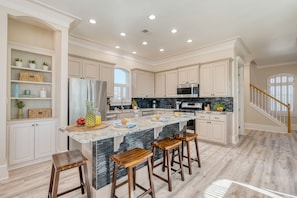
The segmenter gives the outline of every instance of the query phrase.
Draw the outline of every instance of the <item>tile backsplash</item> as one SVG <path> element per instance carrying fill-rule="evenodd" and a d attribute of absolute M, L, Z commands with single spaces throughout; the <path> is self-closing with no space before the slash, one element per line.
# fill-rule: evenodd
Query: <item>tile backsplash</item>
<path fill-rule="evenodd" d="M 139 107 L 142 108 L 152 108 L 153 100 L 157 101 L 156 102 L 156 107 L 159 108 L 165 108 L 172 109 L 176 108 L 176 101 L 187 102 L 201 102 L 204 104 L 210 104 L 211 110 L 213 110 L 212 108 L 214 104 L 219 103 L 223 104 L 226 106 L 226 110 L 225 111 L 229 112 L 233 112 L 233 97 L 215 97 L 213 98 L 134 98 L 137 102 Z"/>

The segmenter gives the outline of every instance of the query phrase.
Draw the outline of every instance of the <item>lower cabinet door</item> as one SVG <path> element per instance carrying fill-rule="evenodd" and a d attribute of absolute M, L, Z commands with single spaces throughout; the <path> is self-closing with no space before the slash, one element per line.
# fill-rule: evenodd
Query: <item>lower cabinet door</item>
<path fill-rule="evenodd" d="M 35 129 L 34 124 L 30 123 L 27 123 L 23 124 L 14 124 L 9 126 L 9 140 L 10 138 L 9 147 L 9 164 L 11 165 L 23 162 L 29 161 L 34 159 L 34 151 L 35 153 L 34 144 L 34 131 Z"/>
<path fill-rule="evenodd" d="M 210 133 L 210 139 L 214 142 L 222 143 L 225 144 L 225 132 L 224 130 L 225 126 L 224 122 L 216 122 L 212 121 Z"/>
<path fill-rule="evenodd" d="M 209 140 L 210 136 L 209 131 L 210 125 L 207 120 L 200 120 L 196 119 L 196 132 L 198 135 L 198 139 Z"/>
<path fill-rule="evenodd" d="M 44 121 L 42 122 L 37 122 L 35 125 L 35 158 L 47 157 L 53 154 L 55 150 L 55 122 L 53 121 Z"/>

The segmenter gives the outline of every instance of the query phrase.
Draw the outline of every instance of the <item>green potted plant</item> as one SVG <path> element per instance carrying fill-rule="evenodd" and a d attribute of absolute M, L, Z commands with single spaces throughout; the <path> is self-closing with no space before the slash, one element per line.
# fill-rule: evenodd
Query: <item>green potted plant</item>
<path fill-rule="evenodd" d="M 20 58 L 15 58 L 15 60 L 16 66 L 20 66 L 21 68 L 22 64 L 22 59 Z"/>
<path fill-rule="evenodd" d="M 19 119 L 23 117 L 23 108 L 25 107 L 25 103 L 23 101 L 16 99 L 15 103 L 18 109 L 17 118 Z"/>
<path fill-rule="evenodd" d="M 36 68 L 36 64 L 35 60 L 29 60 L 29 66 L 31 69 L 35 69 Z"/>
<path fill-rule="evenodd" d="M 227 108 L 226 107 L 224 104 L 220 103 L 216 103 L 213 107 L 214 110 L 219 111 L 223 111 Z"/>
<path fill-rule="evenodd" d="M 48 70 L 48 64 L 45 62 L 43 62 L 43 63 L 42 67 L 43 65 L 43 70 Z"/>

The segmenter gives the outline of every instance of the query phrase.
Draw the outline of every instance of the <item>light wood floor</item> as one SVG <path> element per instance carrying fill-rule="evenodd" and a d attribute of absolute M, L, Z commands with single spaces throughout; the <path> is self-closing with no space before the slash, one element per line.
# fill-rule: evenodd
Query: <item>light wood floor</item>
<path fill-rule="evenodd" d="M 187 197 L 191 198 L 198 197 L 212 197 L 204 195 L 207 188 L 210 192 L 220 189 L 211 189 L 212 183 L 218 180 L 226 179 L 247 184 L 263 189 L 268 189 L 296 196 L 297 194 L 297 132 L 295 131 L 290 134 L 281 134 L 258 131 L 249 131 L 246 136 L 241 136 L 237 145 L 222 146 L 203 142 L 199 142 L 200 155 L 202 168 L 197 168 L 197 162 L 193 163 L 193 174 L 190 176 L 185 168 L 185 181 L 181 181 L 179 175 L 175 175 L 173 181 L 173 191 L 168 193 L 166 184 L 158 179 L 154 178 L 156 193 L 157 198 Z M 0 198 L 46 198 L 50 176 L 51 161 L 11 171 L 9 179 L 0 181 Z M 245 198 L 254 197 L 270 197 L 256 192 L 252 190 L 233 183 L 230 188 L 225 194 L 217 197 Z M 77 170 L 62 172 L 59 188 L 62 191 L 74 185 L 78 185 Z M 78 198 L 83 197 L 79 190 L 61 197 L 70 198 Z M 102 195 L 102 198 L 111 196 L 109 195 Z M 126 191 L 126 186 L 124 186 L 122 191 Z M 294 197 L 284 195 L 280 197 Z M 118 196 L 122 198 L 128 196 Z M 195 150 L 192 150 L 193 155 Z"/>

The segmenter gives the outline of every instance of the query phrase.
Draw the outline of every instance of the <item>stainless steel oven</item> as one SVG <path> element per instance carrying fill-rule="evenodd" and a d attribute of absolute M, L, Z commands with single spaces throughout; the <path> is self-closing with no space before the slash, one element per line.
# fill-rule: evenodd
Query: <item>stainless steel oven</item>
<path fill-rule="evenodd" d="M 177 111 L 181 112 L 192 113 L 194 116 L 196 111 L 201 111 L 203 108 L 203 103 L 199 102 L 182 102 L 181 107 L 179 110 L 174 110 Z M 195 127 L 195 119 L 191 120 L 190 119 L 187 123 L 187 131 L 190 132 L 195 133 L 196 130 L 195 129 L 196 125 Z"/>

